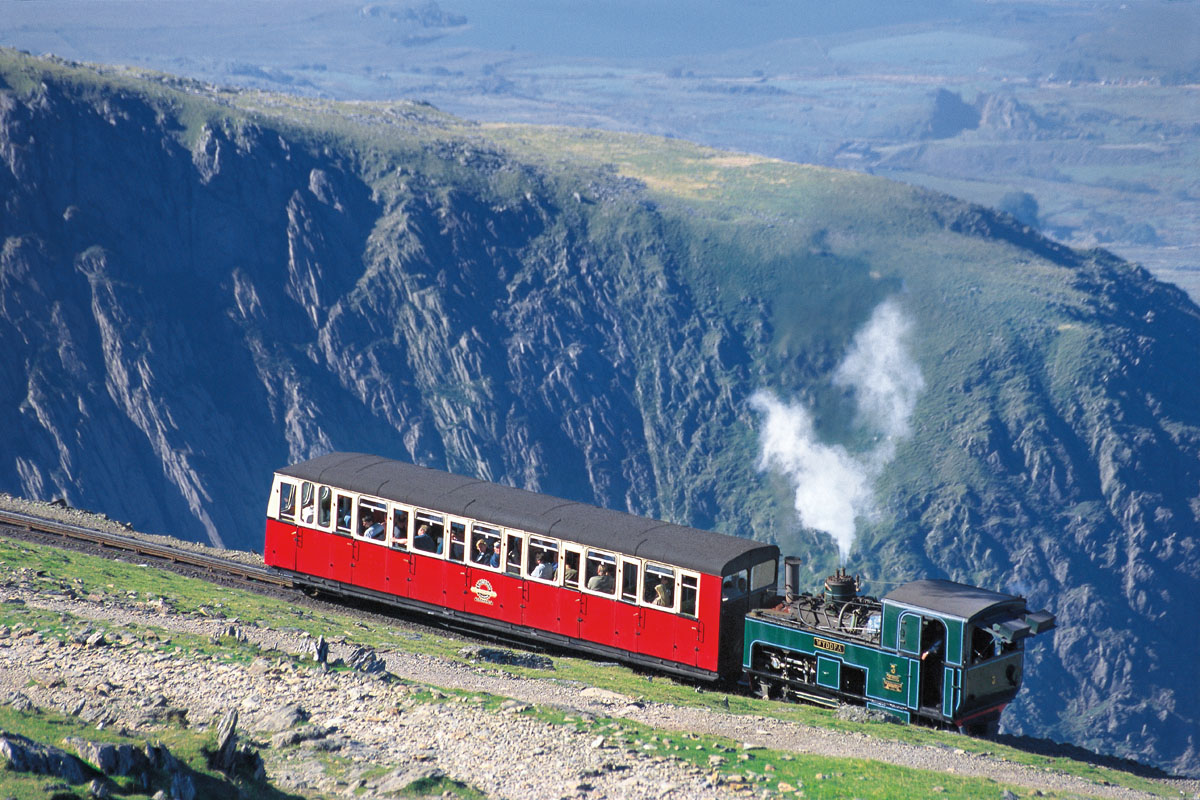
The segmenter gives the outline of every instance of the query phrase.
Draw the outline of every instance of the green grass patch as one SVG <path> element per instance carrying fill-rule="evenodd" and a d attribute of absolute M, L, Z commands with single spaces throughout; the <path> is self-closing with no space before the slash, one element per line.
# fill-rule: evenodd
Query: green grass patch
<path fill-rule="evenodd" d="M 282 800 L 294 797 L 266 785 L 231 779 L 207 767 L 206 751 L 212 749 L 215 739 L 214 731 L 171 726 L 154 732 L 152 737 L 130 735 L 118 729 L 99 729 L 77 718 L 41 710 L 24 712 L 0 705 L 0 730 L 25 737 L 36 742 L 53 746 L 75 755 L 65 740 L 72 737 L 99 743 L 131 745 L 140 749 L 149 744 L 165 746 L 180 763 L 195 785 L 198 797 L 210 798 L 239 797 L 248 800 Z M 50 776 L 15 772 L 10 769 L 0 770 L 0 796 L 20 800 L 43 800 L 54 792 L 63 797 L 90 797 L 87 787 L 91 780 L 101 776 L 95 769 L 86 768 L 84 783 L 68 785 Z M 160 789 L 168 790 L 170 777 L 160 771 L 152 773 L 152 785 L 147 791 L 134 776 L 110 776 L 114 796 L 126 798 L 150 797 Z"/>
<path fill-rule="evenodd" d="M 217 615 L 282 629 L 291 629 L 377 648 L 422 654 L 470 664 L 476 669 L 562 683 L 573 687 L 596 686 L 638 700 L 740 715 L 758 716 L 921 746 L 961 750 L 1167 797 L 1159 785 L 1139 776 L 1062 757 L 1042 755 L 993 742 L 915 726 L 843 720 L 827 709 L 767 701 L 747 696 L 724 694 L 616 665 L 555 654 L 553 671 L 487 663 L 472 663 L 459 654 L 465 643 L 454 637 L 365 624 L 344 614 L 296 609 L 287 602 L 127 563 L 69 551 L 0 539 L 0 578 L 27 582 L 51 592 L 72 591 L 81 596 L 157 606 L 160 597 L 180 613 Z M 876 764 L 864 765 L 784 753 L 750 751 L 751 759 L 738 760 L 740 745 L 719 739 L 689 739 L 687 734 L 652 730 L 625 720 L 599 719 L 590 722 L 565 712 L 536 708 L 527 711 L 549 722 L 579 726 L 609 736 L 622 746 L 643 747 L 653 745 L 659 752 L 706 767 L 708 755 L 732 756 L 722 768 L 730 774 L 760 771 L 769 778 L 751 778 L 756 784 L 800 781 L 809 787 L 820 787 L 820 796 L 887 797 L 860 786 L 859 775 L 887 775 L 892 796 L 902 796 L 909 785 L 942 786 L 947 797 L 972 797 L 971 791 L 999 792 L 993 784 L 965 781 Z M 310 667 L 313 663 L 224 636 L 216 641 L 152 626 L 118 626 L 13 604 L 0 603 L 0 625 L 8 625 L 15 635 L 28 630 L 64 641 L 78 641 L 83 634 L 101 630 L 112 646 L 138 646 L 193 657 L 245 662 L 261 657 L 282 659 Z M 490 710 L 499 710 L 505 697 L 421 686 L 409 694 L 410 703 L 473 701 Z M 203 742 L 189 732 L 163 731 L 164 743 L 194 760 Z"/>

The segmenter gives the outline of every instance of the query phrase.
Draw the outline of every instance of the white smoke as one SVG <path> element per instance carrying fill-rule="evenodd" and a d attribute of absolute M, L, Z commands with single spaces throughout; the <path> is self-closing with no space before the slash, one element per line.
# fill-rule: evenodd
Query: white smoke
<path fill-rule="evenodd" d="M 882 302 L 856 336 L 833 376 L 833 384 L 852 391 L 856 400 L 859 424 L 876 436 L 875 445 L 865 452 L 853 453 L 840 445 L 822 443 L 816 434 L 812 413 L 798 403 L 782 402 L 770 391 L 760 390 L 749 399 L 752 407 L 764 416 L 759 470 L 775 469 L 787 475 L 795 488 L 794 505 L 802 525 L 829 533 L 837 544 L 842 562 L 846 561 L 855 536 L 856 518 L 874 515 L 873 484 L 888 462 L 894 457 L 898 441 L 910 435 L 910 418 L 924 384 L 919 368 L 906 348 L 912 325 L 894 300 Z"/>

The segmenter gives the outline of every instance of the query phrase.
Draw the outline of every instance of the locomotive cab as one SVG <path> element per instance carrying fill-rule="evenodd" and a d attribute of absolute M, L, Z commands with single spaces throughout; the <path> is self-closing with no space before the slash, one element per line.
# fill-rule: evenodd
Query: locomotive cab
<path fill-rule="evenodd" d="M 883 648 L 892 646 L 912 659 L 910 669 L 917 676 L 917 703 L 910 710 L 932 722 L 974 733 L 991 733 L 997 728 L 1001 712 L 1017 694 L 1023 677 L 1024 641 L 1031 636 L 1054 628 L 1054 616 L 1046 611 L 1028 612 L 1023 598 L 942 580 L 924 580 L 907 583 L 883 597 Z"/>

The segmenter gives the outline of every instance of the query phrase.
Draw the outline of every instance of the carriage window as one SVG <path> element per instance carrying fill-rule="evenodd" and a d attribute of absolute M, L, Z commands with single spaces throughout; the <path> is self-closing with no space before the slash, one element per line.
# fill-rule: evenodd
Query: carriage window
<path fill-rule="evenodd" d="M 310 482 L 304 482 L 301 486 L 301 512 L 300 510 L 301 521 L 307 524 L 313 524 L 315 513 L 315 486 Z"/>
<path fill-rule="evenodd" d="M 414 515 L 416 530 L 412 543 L 413 549 L 432 554 L 441 554 L 445 532 L 445 521 L 444 516 L 421 510 L 417 510 Z"/>
<path fill-rule="evenodd" d="M 359 521 L 355 536 L 371 541 L 383 542 L 386 535 L 386 506 L 383 501 L 363 498 L 359 502 Z"/>
<path fill-rule="evenodd" d="M 466 549 L 466 522 L 459 520 L 451 520 L 450 525 L 450 541 L 449 558 L 453 561 L 460 563 L 463 562 Z"/>
<path fill-rule="evenodd" d="M 664 565 L 648 562 L 646 566 L 643 588 L 643 601 L 648 604 L 659 607 L 673 609 L 675 605 L 676 587 L 675 569 Z"/>
<path fill-rule="evenodd" d="M 482 524 L 476 523 L 472 526 L 470 548 L 470 559 L 476 565 L 486 567 L 500 567 L 500 531 L 496 528 Z"/>
<path fill-rule="evenodd" d="M 588 549 L 585 565 L 586 589 L 610 595 L 614 594 L 616 589 L 615 568 L 616 559 L 615 555 L 601 551 Z"/>
<path fill-rule="evenodd" d="M 638 582 L 639 562 L 631 560 L 627 561 L 623 559 L 621 567 L 622 580 L 621 581 L 621 599 L 633 603 L 637 602 L 639 580 Z"/>
<path fill-rule="evenodd" d="M 530 535 L 528 543 L 526 569 L 526 575 L 534 579 L 553 581 L 556 576 L 558 560 L 558 541 Z"/>
<path fill-rule="evenodd" d="M 397 549 L 403 549 L 407 547 L 409 532 L 409 525 L 410 513 L 408 509 L 400 507 L 393 507 L 391 535 L 390 546 Z"/>
<path fill-rule="evenodd" d="M 349 534 L 352 530 L 353 521 L 353 497 L 339 494 L 336 501 L 337 511 L 337 519 L 336 530 L 341 533 Z"/>
<path fill-rule="evenodd" d="M 777 577 L 777 568 L 775 559 L 770 560 L 754 565 L 751 570 L 751 582 L 750 587 L 753 592 L 770 586 L 776 583 Z"/>
<path fill-rule="evenodd" d="M 279 514 L 280 518 L 291 520 L 295 518 L 296 490 L 296 484 L 288 482 L 280 482 L 280 495 Z"/>
<path fill-rule="evenodd" d="M 332 490 L 327 486 L 320 486 L 318 493 L 318 525 L 325 528 L 329 527 L 331 523 L 332 507 Z"/>
<path fill-rule="evenodd" d="M 567 549 L 564 555 L 564 565 L 563 580 L 564 586 L 576 589 L 579 589 L 579 572 L 581 556 L 580 552 L 575 550 Z"/>
<path fill-rule="evenodd" d="M 506 561 L 505 571 L 510 574 L 519 576 L 521 573 L 521 567 L 523 534 L 519 533 L 509 532 L 507 536 Z"/>
<path fill-rule="evenodd" d="M 697 615 L 698 585 L 698 577 L 693 575 L 682 574 L 680 580 L 681 587 L 679 613 L 693 617 Z"/>

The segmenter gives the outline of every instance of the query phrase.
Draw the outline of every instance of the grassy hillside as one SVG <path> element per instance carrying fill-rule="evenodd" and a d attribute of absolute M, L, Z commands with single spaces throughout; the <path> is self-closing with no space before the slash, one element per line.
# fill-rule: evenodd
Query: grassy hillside
<path fill-rule="evenodd" d="M 15 599 L 36 591 L 43 599 L 80 598 L 78 614 L 47 611 L 12 601 L 0 607 L 0 622 L 6 637 L 21 638 L 31 629 L 55 647 L 79 647 L 80 631 L 103 634 L 110 647 L 132 650 L 147 648 L 176 657 L 218 662 L 229 670 L 250 669 L 255 662 L 291 662 L 303 672 L 317 670 L 310 660 L 229 637 L 212 638 L 179 630 L 187 619 L 219 619 L 254 629 L 296 631 L 387 652 L 418 653 L 446 663 L 446 684 L 413 686 L 416 701 L 429 704 L 471 701 L 502 715 L 504 698 L 454 689 L 451 666 L 471 667 L 461 639 L 395 626 L 364 625 L 358 617 L 329 609 L 298 610 L 289 603 L 125 563 L 10 540 L 0 542 L 0 582 Z M 715 772 L 731 784 L 750 782 L 781 796 L 792 794 L 786 787 L 819 787 L 821 797 L 886 798 L 934 793 L 949 798 L 976 798 L 1011 791 L 1024 796 L 1028 787 L 865 760 L 757 749 L 745 760 L 729 754 L 743 751 L 742 743 L 722 737 L 651 727 L 620 717 L 591 717 L 546 704 L 519 712 L 554 725 L 587 730 L 623 748 L 678 759 Z M 868 723 L 845 721 L 834 712 L 703 691 L 666 680 L 650 680 L 623 667 L 554 655 L 553 672 L 503 665 L 488 668 L 527 678 L 596 687 L 672 707 L 713 709 L 732 715 L 786 720 L 848 735 L 954 750 L 1074 777 L 1102 786 L 1118 786 L 1164 798 L 1173 790 L 1167 784 L 1067 757 L 1039 754 L 1017 742 L 1004 744 L 883 722 Z M 215 723 L 193 717 L 191 726 L 170 721 L 139 730 L 100 730 L 73 714 L 2 708 L 0 722 L 4 730 L 60 747 L 68 736 L 139 746 L 146 738 L 165 745 L 186 764 L 198 787 L 214 796 L 284 797 L 296 795 L 242 779 L 234 786 L 205 762 L 205 751 L 215 748 Z M 296 755 L 296 747 L 269 748 L 263 734 L 249 736 L 267 761 L 269 783 L 278 781 L 278 770 L 296 768 L 286 760 Z M 38 797 L 46 778 L 6 771 L 0 785 L 9 797 Z M 448 777 L 440 783 L 409 787 L 412 794 L 450 792 L 457 796 L 475 797 L 469 785 Z M 122 609 L 165 608 L 161 627 L 121 621 Z M 122 796 L 139 797 L 139 786 L 119 781 Z M 1075 792 L 1047 791 L 1041 797 L 1077 797 Z M 335 772 L 348 766 L 333 758 L 325 769 Z M 96 673 L 94 683 L 120 677 Z M 302 796 L 327 796 L 315 790 Z M 390 765 L 377 764 L 381 775 Z"/>

